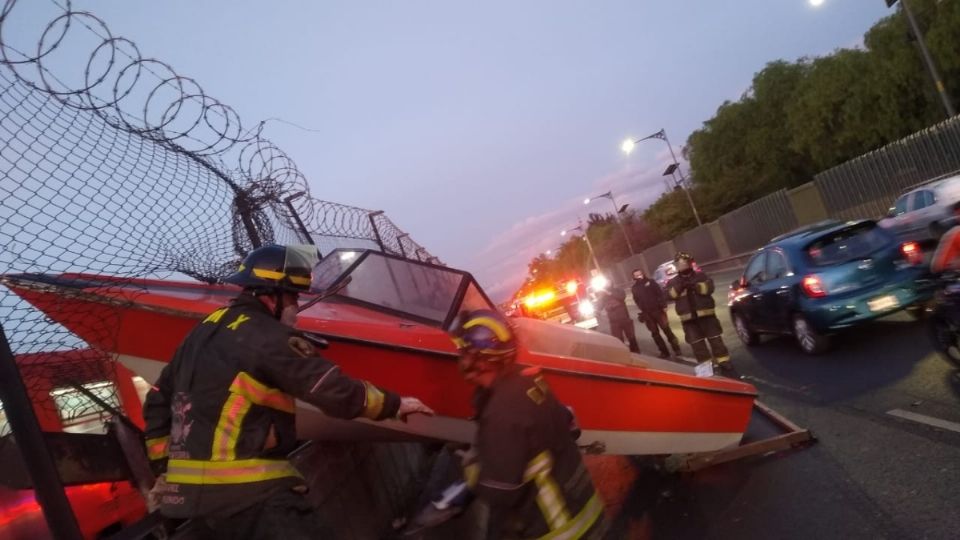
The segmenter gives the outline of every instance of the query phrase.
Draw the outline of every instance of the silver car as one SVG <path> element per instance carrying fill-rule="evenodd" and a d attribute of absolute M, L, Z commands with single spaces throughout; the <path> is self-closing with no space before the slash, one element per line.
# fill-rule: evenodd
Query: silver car
<path fill-rule="evenodd" d="M 667 261 L 658 266 L 654 272 L 653 279 L 659 285 L 661 289 L 666 290 L 667 283 L 674 277 L 675 277 L 677 273 L 675 265 L 673 261 Z"/>
<path fill-rule="evenodd" d="M 880 225 L 897 235 L 901 240 L 920 241 L 940 238 L 960 210 L 960 175 L 944 178 L 914 189 L 900 196 L 889 210 L 887 217 L 879 221 Z"/>

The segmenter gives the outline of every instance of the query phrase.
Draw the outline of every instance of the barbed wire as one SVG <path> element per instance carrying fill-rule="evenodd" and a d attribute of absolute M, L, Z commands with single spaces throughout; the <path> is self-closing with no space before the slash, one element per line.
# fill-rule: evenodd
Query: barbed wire
<path fill-rule="evenodd" d="M 220 281 L 254 247 L 271 243 L 315 243 L 324 254 L 336 248 L 375 249 L 440 263 L 381 212 L 313 198 L 310 184 L 289 155 L 263 136 L 265 121 L 246 127 L 232 107 L 210 96 L 194 79 L 177 73 L 167 62 L 142 56 L 134 41 L 114 35 L 101 19 L 88 12 L 74 10 L 69 0 L 40 3 L 5 0 L 0 9 L 0 278 L 22 274 L 95 274 L 119 278 L 116 287 L 104 286 L 104 291 L 128 298 L 139 294 L 132 277 L 189 277 L 211 284 Z M 9 290 L 9 281 L 0 286 L 0 322 L 21 366 L 21 373 L 36 406 L 58 409 L 48 416 L 68 423 L 91 418 L 91 402 L 70 388 L 76 383 L 91 385 L 109 401 L 117 401 L 105 381 L 117 379 L 112 354 L 124 315 L 122 307 L 91 308 L 81 303 L 63 302 L 55 321 Z M 46 20 L 23 22 L 43 4 L 56 9 Z M 0 438 L 7 433 L 0 421 Z"/>
<path fill-rule="evenodd" d="M 208 94 L 195 79 L 177 73 L 170 64 L 154 58 L 144 57 L 134 41 L 114 35 L 104 21 L 91 12 L 74 10 L 71 0 L 50 0 L 60 12 L 34 30 L 36 52 L 26 53 L 7 39 L 18 14 L 26 3 L 15 0 L 5 0 L 0 15 L 0 61 L 24 84 L 49 95 L 67 107 L 94 112 L 114 128 L 138 134 L 176 151 L 189 154 L 220 174 L 226 182 L 236 178 L 237 190 L 246 191 L 247 203 L 257 207 L 270 206 L 282 215 L 297 212 L 312 235 L 375 241 L 377 233 L 366 215 L 372 211 L 316 199 L 310 195 L 309 183 L 292 158 L 263 136 L 265 122 L 272 120 L 281 121 L 305 130 L 309 129 L 284 119 L 272 118 L 246 128 L 233 108 Z M 78 34 L 85 31 L 88 40 L 80 40 L 83 47 L 69 47 L 68 56 L 86 59 L 81 79 L 68 84 L 46 63 L 55 61 L 54 54 Z M 387 229 L 380 233 L 390 238 L 407 236 L 390 220 L 379 220 Z M 439 261 L 420 246 L 410 246 L 422 256 Z M 290 199 L 291 205 L 283 202 L 297 193 L 303 195 Z"/>

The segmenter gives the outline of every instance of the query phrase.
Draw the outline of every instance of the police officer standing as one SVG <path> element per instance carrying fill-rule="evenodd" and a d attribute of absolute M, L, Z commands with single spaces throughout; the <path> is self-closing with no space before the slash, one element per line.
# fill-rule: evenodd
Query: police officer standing
<path fill-rule="evenodd" d="M 601 290 L 598 294 L 601 306 L 606 313 L 611 335 L 622 341 L 626 337 L 630 351 L 636 353 L 640 353 L 633 322 L 625 302 L 626 298 L 624 290 L 617 287 L 611 286 L 610 290 Z"/>
<path fill-rule="evenodd" d="M 685 339 L 691 345 L 697 362 L 713 360 L 715 365 L 729 370 L 729 353 L 722 339 L 722 329 L 719 321 L 715 314 L 715 302 L 712 296 L 714 289 L 714 281 L 701 271 L 695 271 L 693 255 L 683 252 L 677 252 L 674 261 L 678 274 L 669 281 L 667 287 L 669 296 L 675 300 L 675 310 L 682 323 Z"/>
<path fill-rule="evenodd" d="M 466 380 L 478 387 L 475 399 L 477 424 L 476 461 L 466 467 L 467 483 L 491 509 L 486 533 L 489 539 L 513 538 L 526 539 L 539 538 L 592 539 L 601 538 L 606 528 L 602 505 L 571 432 L 571 412 L 557 400 L 541 376 L 537 372 L 523 371 L 516 365 L 516 344 L 512 329 L 500 314 L 487 310 L 462 313 L 450 333 L 459 350 L 459 367 Z"/>
<path fill-rule="evenodd" d="M 298 310 L 298 294 L 309 290 L 312 268 L 307 257 L 292 248 L 273 245 L 252 251 L 228 281 L 244 289 L 229 305 L 210 314 L 189 333 L 159 377 L 144 404 L 148 454 L 161 476 L 151 494 L 152 503 L 159 503 L 162 514 L 172 518 L 192 518 L 216 538 L 319 538 L 325 531 L 304 495 L 306 488 L 302 478 L 286 457 L 296 446 L 294 398 L 306 401 L 331 416 L 347 419 L 361 417 L 376 420 L 433 412 L 416 398 L 402 397 L 342 374 L 336 365 L 317 355 L 313 345 L 293 328 Z"/>
<path fill-rule="evenodd" d="M 633 299 L 639 311 L 638 316 L 639 322 L 645 324 L 659 350 L 661 358 L 668 358 L 670 355 L 663 337 L 659 334 L 662 329 L 676 356 L 681 354 L 680 346 L 677 338 L 670 328 L 666 312 L 667 306 L 664 292 L 656 282 L 646 276 L 642 269 L 633 270 L 634 283 L 631 289 Z"/>

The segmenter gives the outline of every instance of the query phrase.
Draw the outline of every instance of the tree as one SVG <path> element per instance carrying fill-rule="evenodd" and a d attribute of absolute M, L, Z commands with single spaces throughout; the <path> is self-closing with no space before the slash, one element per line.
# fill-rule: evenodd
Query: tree
<path fill-rule="evenodd" d="M 943 120 L 943 108 L 928 76 L 904 15 L 899 11 L 875 23 L 864 36 L 864 49 L 842 49 L 821 58 L 771 62 L 754 75 L 750 89 L 736 102 L 723 102 L 714 115 L 689 136 L 684 153 L 691 166 L 692 194 L 703 219 L 709 221 L 776 190 L 806 183 L 821 171 Z M 960 1 L 910 0 L 930 50 L 955 104 L 960 96 Z M 667 192 L 644 212 L 644 219 L 665 237 L 672 237 L 696 226 L 681 192 Z"/>

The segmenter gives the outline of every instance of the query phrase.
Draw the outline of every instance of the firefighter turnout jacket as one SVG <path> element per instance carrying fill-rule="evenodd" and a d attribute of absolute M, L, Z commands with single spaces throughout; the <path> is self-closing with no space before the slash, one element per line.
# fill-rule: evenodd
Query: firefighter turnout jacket
<path fill-rule="evenodd" d="M 162 514 L 177 518 L 226 516 L 251 506 L 280 491 L 304 485 L 301 477 L 285 457 L 296 447 L 294 398 L 306 401 L 331 416 L 348 419 L 361 416 L 375 420 L 396 416 L 401 398 L 343 374 L 336 365 L 316 355 L 313 346 L 295 330 L 279 322 L 257 298 L 245 292 L 226 307 L 214 311 L 192 330 L 161 374 L 144 405 L 148 454 L 160 473 L 165 469 L 167 487 L 160 497 Z"/>
<path fill-rule="evenodd" d="M 479 469 L 475 478 L 467 478 L 478 496 L 486 501 L 490 508 L 487 538 L 530 538 L 575 539 L 599 538 L 604 526 L 603 509 L 575 441 L 571 436 L 571 412 L 556 399 L 541 376 L 529 376 L 516 369 L 511 369 L 495 381 L 490 388 L 480 390 L 476 396 L 478 428 L 477 447 Z"/>
<path fill-rule="evenodd" d="M 678 274 L 668 282 L 667 291 L 670 297 L 675 300 L 675 309 L 680 320 L 684 322 L 702 317 L 715 316 L 715 302 L 712 296 L 714 292 L 714 282 L 704 272 L 692 271 Z"/>

